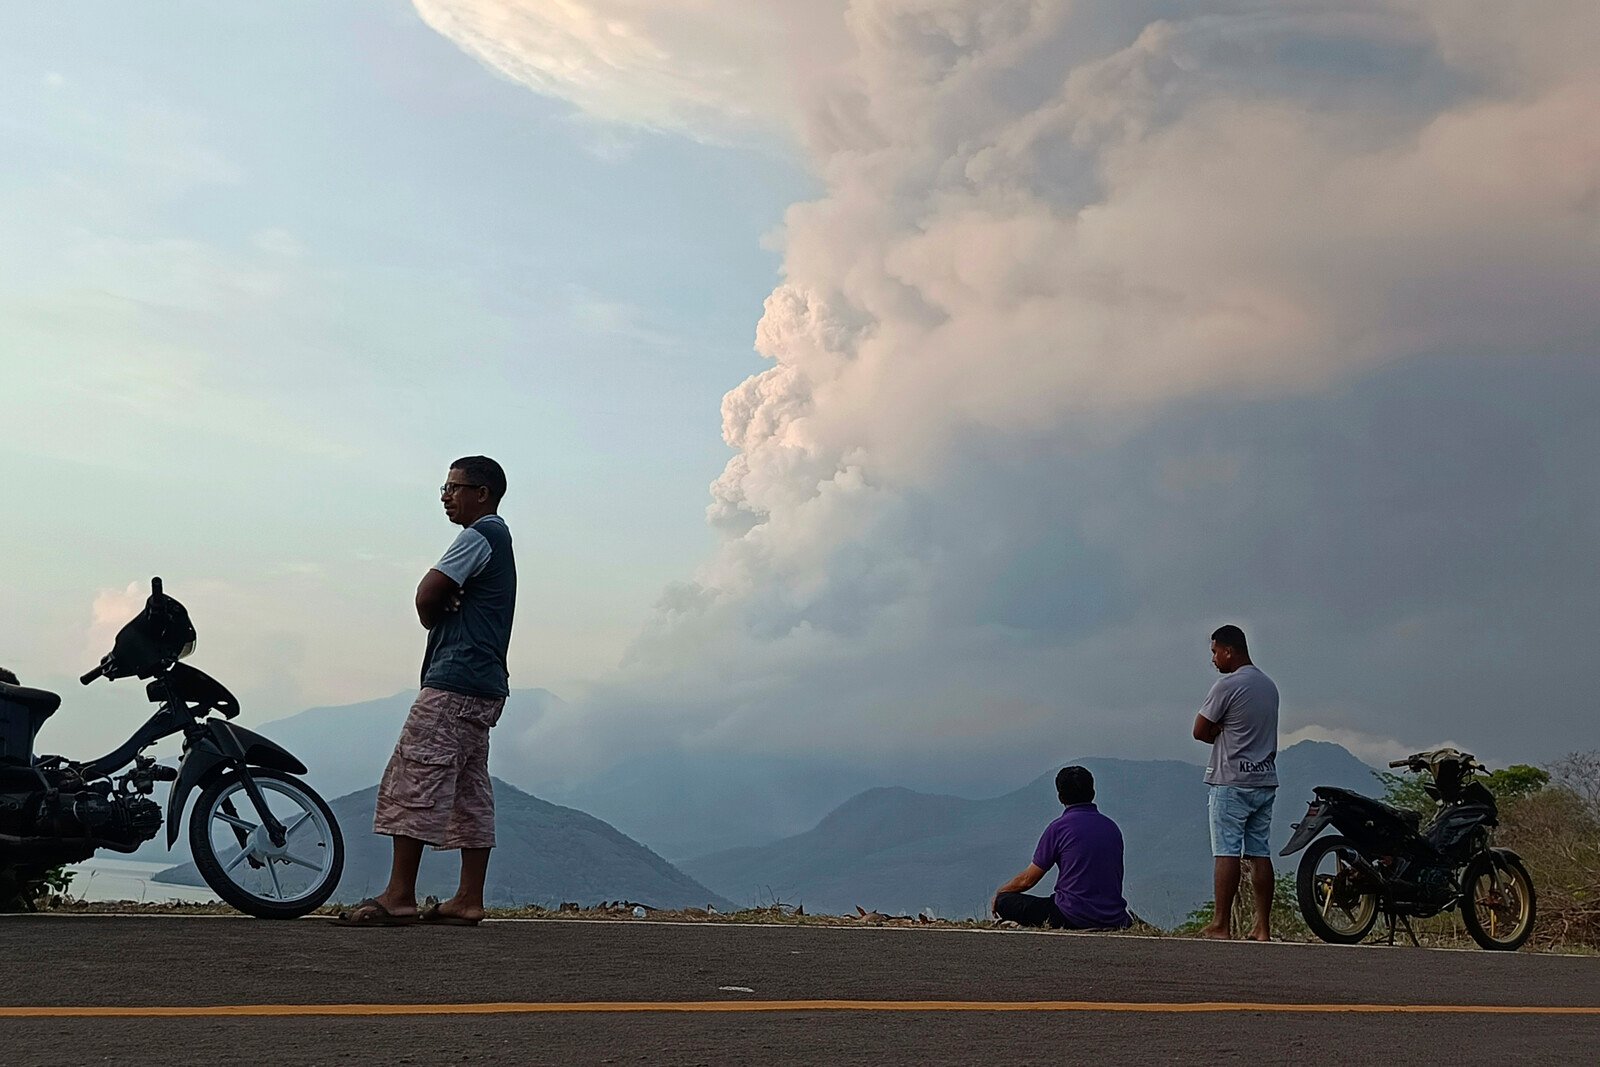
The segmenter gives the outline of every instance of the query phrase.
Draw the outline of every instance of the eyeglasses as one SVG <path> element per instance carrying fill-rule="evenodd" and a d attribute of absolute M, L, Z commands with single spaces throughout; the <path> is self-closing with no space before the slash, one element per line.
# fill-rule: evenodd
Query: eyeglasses
<path fill-rule="evenodd" d="M 447 482 L 440 486 L 439 491 L 441 495 L 449 495 L 457 490 L 470 488 L 475 489 L 484 487 L 480 485 L 469 483 Z"/>

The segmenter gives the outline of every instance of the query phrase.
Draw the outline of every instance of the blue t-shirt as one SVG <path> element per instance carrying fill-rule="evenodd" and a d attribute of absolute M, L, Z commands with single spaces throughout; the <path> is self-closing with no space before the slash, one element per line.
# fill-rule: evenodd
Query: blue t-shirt
<path fill-rule="evenodd" d="M 446 613 L 429 632 L 421 674 L 421 686 L 472 696 L 499 697 L 509 696 L 507 658 L 516 598 L 516 572 L 509 527 L 498 514 L 490 514 L 463 529 L 434 568 L 456 582 L 461 590 L 460 611 Z"/>
<path fill-rule="evenodd" d="M 1041 869 L 1059 868 L 1053 897 L 1056 907 L 1072 926 L 1085 929 L 1125 928 L 1131 924 L 1122 892 L 1124 869 L 1124 842 L 1116 822 L 1099 812 L 1093 802 L 1067 806 L 1061 815 L 1048 826 L 1039 840 L 1032 862 Z"/>

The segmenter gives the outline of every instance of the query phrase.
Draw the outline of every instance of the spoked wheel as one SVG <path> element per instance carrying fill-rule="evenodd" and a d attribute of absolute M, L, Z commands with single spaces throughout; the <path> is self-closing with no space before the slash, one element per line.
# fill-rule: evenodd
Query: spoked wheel
<path fill-rule="evenodd" d="M 227 774 L 210 783 L 199 796 L 190 820 L 190 841 L 196 865 L 206 882 L 223 900 L 242 911 L 260 918 L 295 918 L 316 909 L 332 895 L 342 873 L 345 852 L 341 833 L 329 806 L 312 788 L 290 774 L 265 768 L 250 769 L 273 815 L 288 831 L 282 846 L 273 843 L 238 773 Z"/>
<path fill-rule="evenodd" d="M 1309 928 L 1323 941 L 1340 944 L 1357 944 L 1370 932 L 1378 916 L 1378 898 L 1356 861 L 1358 853 L 1342 836 L 1331 835 L 1316 840 L 1309 847 L 1298 868 L 1297 893 L 1299 906 Z"/>
<path fill-rule="evenodd" d="M 1536 893 L 1532 880 L 1520 858 L 1509 850 L 1495 849 L 1478 853 L 1467 864 L 1462 877 L 1461 910 L 1464 924 L 1472 937 L 1483 948 L 1493 950 L 1513 950 L 1521 946 L 1531 934 L 1536 916 Z"/>

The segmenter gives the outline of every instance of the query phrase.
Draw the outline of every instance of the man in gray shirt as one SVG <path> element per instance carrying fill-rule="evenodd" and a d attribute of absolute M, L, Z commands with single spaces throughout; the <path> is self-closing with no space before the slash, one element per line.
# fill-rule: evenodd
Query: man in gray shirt
<path fill-rule="evenodd" d="M 1241 857 L 1249 859 L 1256 908 L 1251 940 L 1270 941 L 1270 914 L 1275 880 L 1268 839 L 1277 784 L 1275 763 L 1278 737 L 1279 695 L 1276 685 L 1251 662 L 1244 632 L 1235 625 L 1224 625 L 1211 634 L 1212 663 L 1223 676 L 1212 687 L 1194 722 L 1193 737 L 1212 746 L 1205 776 L 1209 789 L 1208 807 L 1214 863 L 1214 919 L 1201 933 L 1211 938 L 1232 938 L 1231 911 L 1241 877 Z"/>
<path fill-rule="evenodd" d="M 421 672 L 421 687 L 378 788 L 373 831 L 393 838 L 391 879 L 382 893 L 358 903 L 340 918 L 348 925 L 406 925 L 418 922 L 457 926 L 477 925 L 484 915 L 483 894 L 490 851 L 495 846 L 494 799 L 487 765 L 490 729 L 497 723 L 509 692 L 507 661 L 516 597 L 516 574 L 511 534 L 497 507 L 507 488 L 502 466 L 486 456 L 470 456 L 454 461 L 439 492 L 446 518 L 463 529 L 441 559 L 422 578 L 414 600 L 420 624 L 429 632 Z M 418 910 L 416 898 L 417 876 L 424 845 L 461 852 L 461 875 L 456 895 Z"/>

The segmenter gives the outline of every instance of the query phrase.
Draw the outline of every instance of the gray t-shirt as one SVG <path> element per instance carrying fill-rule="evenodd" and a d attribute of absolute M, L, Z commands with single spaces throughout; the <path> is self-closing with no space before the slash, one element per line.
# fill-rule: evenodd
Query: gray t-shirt
<path fill-rule="evenodd" d="M 434 568 L 455 581 L 461 588 L 460 611 L 446 613 L 429 632 L 420 685 L 471 696 L 504 697 L 509 695 L 507 661 L 516 597 L 516 572 L 509 527 L 499 515 L 491 514 L 464 528 Z"/>
<path fill-rule="evenodd" d="M 1217 679 L 1198 713 L 1212 722 L 1221 724 L 1222 729 L 1212 746 L 1205 776 L 1207 784 L 1245 787 L 1274 787 L 1278 785 L 1275 765 L 1278 737 L 1279 693 L 1271 679 L 1253 665 L 1246 665 Z"/>

